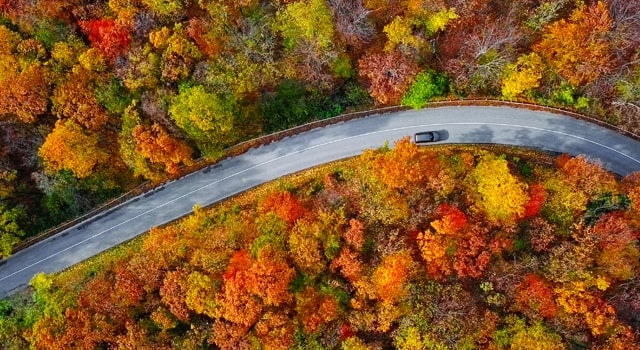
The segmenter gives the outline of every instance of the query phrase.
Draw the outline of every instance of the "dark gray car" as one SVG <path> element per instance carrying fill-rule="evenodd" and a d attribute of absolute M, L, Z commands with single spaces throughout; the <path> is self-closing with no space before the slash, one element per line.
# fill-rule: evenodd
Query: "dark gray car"
<path fill-rule="evenodd" d="M 440 140 L 440 134 L 436 131 L 427 131 L 425 132 L 420 132 L 415 134 L 414 136 L 414 140 L 416 144 L 426 143 L 438 141 Z"/>

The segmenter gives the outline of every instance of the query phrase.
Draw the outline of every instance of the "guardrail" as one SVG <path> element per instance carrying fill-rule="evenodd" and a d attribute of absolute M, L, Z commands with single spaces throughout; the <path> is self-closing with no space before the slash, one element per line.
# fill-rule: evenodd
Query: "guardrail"
<path fill-rule="evenodd" d="M 14 247 L 13 253 L 35 244 L 107 211 L 133 198 L 197 171 L 213 165 L 225 159 L 239 155 L 251 149 L 317 128 L 378 114 L 390 113 L 410 109 L 410 107 L 396 106 L 363 111 L 347 113 L 335 117 L 313 121 L 302 125 L 242 142 L 225 149 L 223 156 L 214 160 L 198 159 L 193 165 L 182 168 L 180 174 L 166 179 L 161 182 L 152 182 L 148 181 L 125 193 L 120 196 L 105 203 L 80 216 L 49 229 L 29 239 L 22 242 Z M 503 106 L 541 111 L 564 115 L 599 125 L 640 141 L 640 136 L 631 132 L 586 115 L 559 108 L 533 104 L 525 102 L 519 102 L 484 99 L 469 99 L 465 100 L 442 100 L 429 102 L 426 108 L 462 106 Z"/>

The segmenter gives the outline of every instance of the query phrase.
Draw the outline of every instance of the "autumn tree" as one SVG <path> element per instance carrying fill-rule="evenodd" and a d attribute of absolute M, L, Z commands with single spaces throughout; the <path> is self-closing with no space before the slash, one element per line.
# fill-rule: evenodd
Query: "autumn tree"
<path fill-rule="evenodd" d="M 530 325 L 527 324 L 526 320 L 510 315 L 507 319 L 506 327 L 498 330 L 494 337 L 494 344 L 501 348 L 522 349 L 532 350 L 537 349 L 554 350 L 565 349 L 561 336 L 549 329 L 541 322 L 536 322 Z"/>
<path fill-rule="evenodd" d="M 583 192 L 590 197 L 606 192 L 616 193 L 618 191 L 616 181 L 612 174 L 602 168 L 602 166 L 596 163 L 590 162 L 582 155 L 575 157 L 569 157 L 567 154 L 559 156 L 556 160 L 556 166 L 564 176 L 565 180 L 571 184 L 577 189 Z"/>
<path fill-rule="evenodd" d="M 383 257 L 381 264 L 374 270 L 372 277 L 372 281 L 378 296 L 383 302 L 394 303 L 399 299 L 406 295 L 406 283 L 410 280 L 413 267 L 413 261 L 408 251 L 393 253 Z"/>
<path fill-rule="evenodd" d="M 537 274 L 528 274 L 520 284 L 516 287 L 517 292 L 516 303 L 520 309 L 526 312 L 530 312 L 534 315 L 539 315 L 548 319 L 553 318 L 557 312 L 557 306 L 554 299 L 554 294 L 552 285 Z"/>
<path fill-rule="evenodd" d="M 217 319 L 212 328 L 212 334 L 208 341 L 222 349 L 230 349 L 248 347 L 248 335 L 249 327 L 245 326 L 245 325 L 229 322 L 222 319 Z"/>
<path fill-rule="evenodd" d="M 296 76 L 313 86 L 326 90 L 333 85 L 334 74 L 340 75 L 340 69 L 336 65 L 340 60 L 347 61 L 347 56 L 340 57 L 342 49 L 337 40 L 332 20 L 332 14 L 324 0 L 305 0 L 290 3 L 283 9 L 278 11 L 276 15 L 274 29 L 282 35 L 285 48 L 291 53 L 287 61 L 295 67 L 297 72 Z"/>
<path fill-rule="evenodd" d="M 39 155 L 43 160 L 46 168 L 52 171 L 59 171 L 65 169 L 71 171 L 78 178 L 84 178 L 90 175 L 96 171 L 98 166 L 105 164 L 109 159 L 108 154 L 99 146 L 99 136 L 93 133 L 84 130 L 72 120 L 65 121 L 59 120 L 52 131 L 47 137 L 44 143 L 40 148 Z"/>
<path fill-rule="evenodd" d="M 310 276 L 316 276 L 326 269 L 326 262 L 322 250 L 322 244 L 316 235 L 317 231 L 317 225 L 311 221 L 305 220 L 299 220 L 292 229 L 288 239 L 288 244 L 290 255 L 292 259 L 301 271 Z"/>
<path fill-rule="evenodd" d="M 356 250 L 361 250 L 365 242 L 365 238 L 364 233 L 365 227 L 363 223 L 357 219 L 349 219 L 349 227 L 344 233 L 343 237 L 347 244 L 348 244 Z"/>
<path fill-rule="evenodd" d="M 216 301 L 216 296 L 219 290 L 221 284 L 219 279 L 197 271 L 193 271 L 189 275 L 183 288 L 186 289 L 186 293 L 184 301 L 186 307 L 198 314 L 203 314 L 213 318 L 217 317 L 219 314 L 219 306 Z"/>
<path fill-rule="evenodd" d="M 122 79 L 125 87 L 132 91 L 138 90 L 143 88 L 152 89 L 156 88 L 160 81 L 161 73 L 161 55 L 155 52 L 150 44 L 146 44 L 141 46 L 132 48 L 127 53 L 125 60 L 125 64 L 121 67 L 116 67 L 116 73 L 118 77 Z"/>
<path fill-rule="evenodd" d="M 223 50 L 225 42 L 227 39 L 227 33 L 220 28 L 229 28 L 225 25 L 215 25 L 210 21 L 203 18 L 192 18 L 189 22 L 189 24 L 186 29 L 187 33 L 197 46 L 200 51 L 209 58 L 213 58 L 220 54 Z"/>
<path fill-rule="evenodd" d="M 390 150 L 366 150 L 360 157 L 366 164 L 370 164 L 373 172 L 383 183 L 391 188 L 406 191 L 419 184 L 427 185 L 435 190 L 443 192 L 447 190 L 449 176 L 445 171 L 436 154 L 427 150 L 421 150 L 406 137 L 395 142 L 394 148 Z M 432 165 L 426 170 L 424 164 L 428 162 Z"/>
<path fill-rule="evenodd" d="M 130 41 L 131 41 L 130 35 L 127 29 L 117 24 L 115 20 L 109 19 L 93 19 L 95 20 L 79 21 L 78 23 L 81 29 L 85 32 L 93 46 L 99 49 L 106 58 L 113 59 L 124 54 L 128 51 Z"/>
<path fill-rule="evenodd" d="M 134 176 L 141 176 L 147 179 L 154 180 L 158 180 L 167 175 L 163 169 L 164 164 L 160 163 L 153 164 L 148 154 L 144 155 L 137 150 L 139 142 L 134 135 L 134 132 L 141 126 L 142 120 L 138 107 L 138 101 L 134 100 L 125 110 L 121 117 L 122 121 L 120 134 L 118 140 L 119 146 L 119 153 L 122 160 L 133 172 Z M 156 154 L 154 157 L 163 157 L 165 156 Z"/>
<path fill-rule="evenodd" d="M 551 243 L 555 241 L 558 236 L 555 231 L 555 227 L 548 221 L 541 217 L 535 217 L 531 220 L 531 224 L 529 230 L 531 237 L 531 244 L 534 251 L 539 252 L 543 252 L 547 251 L 550 247 Z"/>
<path fill-rule="evenodd" d="M 310 57 L 301 57 L 289 52 L 285 57 L 281 56 L 279 31 L 274 27 L 276 14 L 270 12 L 259 6 L 253 9 L 259 16 L 244 17 L 231 14 L 233 5 L 239 3 L 230 1 L 224 4 L 218 2 L 208 7 L 212 20 L 216 25 L 209 26 L 207 31 L 201 35 L 206 36 L 208 45 L 224 45 L 224 51 L 212 57 L 212 61 L 207 65 L 204 79 L 207 83 L 221 90 L 231 92 L 235 97 L 251 96 L 265 88 L 270 90 L 273 86 L 277 85 L 282 78 L 300 75 L 296 71 L 299 67 L 297 60 L 313 60 L 317 53 Z M 323 72 L 310 72 L 309 78 L 301 75 L 300 78 L 311 80 L 318 74 Z M 198 43 L 196 35 L 193 39 Z"/>
<path fill-rule="evenodd" d="M 245 327 L 250 327 L 259 319 L 264 306 L 260 300 L 254 297 L 251 289 L 253 288 L 246 276 L 254 263 L 248 251 L 240 250 L 235 253 L 231 258 L 223 279 L 222 295 L 217 299 L 221 306 L 222 313 L 221 315 L 224 319 Z M 259 271 L 255 271 L 252 278 L 255 283 L 259 276 Z M 278 289 L 273 292 L 281 291 Z"/>
<path fill-rule="evenodd" d="M 487 153 L 482 153 L 476 167 L 469 175 L 467 179 L 474 186 L 477 196 L 475 207 L 485 213 L 490 221 L 494 222 L 498 221 L 507 222 L 512 221 L 523 216 L 525 211 L 525 206 L 530 199 L 526 191 L 527 185 L 511 174 L 506 160 Z"/>
<path fill-rule="evenodd" d="M 249 291 L 260 298 L 265 306 L 273 306 L 277 307 L 289 303 L 293 300 L 293 296 L 289 290 L 289 285 L 295 276 L 295 269 L 290 267 L 285 255 L 271 246 L 267 246 L 259 251 L 256 259 L 244 277 L 249 287 Z"/>
<path fill-rule="evenodd" d="M 545 26 L 542 40 L 533 46 L 534 51 L 540 55 L 549 65 L 572 85 L 577 86 L 592 82 L 602 74 L 609 71 L 612 51 L 612 46 L 608 36 L 612 26 L 612 21 L 606 6 L 603 2 L 599 1 L 590 6 L 582 5 L 575 9 L 568 19 L 562 19 Z"/>
<path fill-rule="evenodd" d="M 339 307 L 337 302 L 332 296 L 323 294 L 312 287 L 308 287 L 296 294 L 296 310 L 306 333 L 312 333 L 318 330 L 323 325 L 335 319 L 339 316 Z"/>
<path fill-rule="evenodd" d="M 592 335 L 597 336 L 604 334 L 607 329 L 612 329 L 616 326 L 615 309 L 602 296 L 600 292 L 609 288 L 609 283 L 604 279 L 600 277 L 598 278 L 590 278 L 578 280 L 556 287 L 554 291 L 556 302 L 562 309 L 565 312 L 570 315 L 576 315 L 581 318 Z"/>
<path fill-rule="evenodd" d="M 54 89 L 52 98 L 53 102 L 52 111 L 60 118 L 66 118 L 83 127 L 89 130 L 95 131 L 107 123 L 109 116 L 108 114 L 98 101 L 94 92 L 95 86 L 95 81 L 90 72 L 82 68 L 78 68 L 68 75 L 65 80 Z"/>
<path fill-rule="evenodd" d="M 417 52 L 424 50 L 429 38 L 436 33 L 445 29 L 449 22 L 458 18 L 454 8 L 444 9 L 440 10 L 425 8 L 416 2 L 408 1 L 405 16 L 398 16 L 394 18 L 392 22 L 388 24 L 384 27 L 383 31 L 387 36 L 387 42 L 385 46 L 385 50 L 390 51 L 397 48 L 401 51 L 406 52 L 413 50 Z"/>
<path fill-rule="evenodd" d="M 207 92 L 202 85 L 190 86 L 180 86 L 180 92 L 173 100 L 168 110 L 178 126 L 186 132 L 189 137 L 195 141 L 201 151 L 206 156 L 211 157 L 217 155 L 221 150 L 224 145 L 234 139 L 232 134 L 234 121 L 235 102 L 229 97 L 220 97 L 216 94 Z"/>
<path fill-rule="evenodd" d="M 174 82 L 186 77 L 190 76 L 195 63 L 202 58 L 202 54 L 195 43 L 189 37 L 187 32 L 183 26 L 179 23 L 174 25 L 173 30 L 166 27 L 153 31 L 149 35 L 149 42 L 155 49 L 162 53 L 161 58 L 161 72 L 163 78 L 169 81 Z"/>
<path fill-rule="evenodd" d="M 595 224 L 591 227 L 586 228 L 583 232 L 577 232 L 573 235 L 586 248 L 591 248 L 595 262 L 605 274 L 614 278 L 621 280 L 627 280 L 631 278 L 639 265 L 638 260 L 640 253 L 635 243 L 639 235 L 633 232 L 625 220 L 620 212 L 613 212 L 601 216 Z"/>
<path fill-rule="evenodd" d="M 137 144 L 136 151 L 145 157 L 149 159 L 151 163 L 159 163 L 164 165 L 166 173 L 174 175 L 178 173 L 180 164 L 190 165 L 192 163 L 191 158 L 192 151 L 189 146 L 183 142 L 172 137 L 163 127 L 158 124 L 153 124 L 150 128 L 139 124 L 135 128 L 133 132 L 133 136 Z"/>
<path fill-rule="evenodd" d="M 528 91 L 536 88 L 540 85 L 540 81 L 542 77 L 543 64 L 541 58 L 535 53 L 531 53 L 519 57 L 516 63 L 508 64 L 505 68 L 504 76 L 502 80 L 502 96 L 508 99 L 513 100 L 518 96 Z"/>
<path fill-rule="evenodd" d="M 529 185 L 529 202 L 525 205 L 524 210 L 524 217 L 532 217 L 538 214 L 542 208 L 544 206 L 548 196 L 546 189 L 541 184 L 536 183 Z"/>
<path fill-rule="evenodd" d="M 295 327 L 293 320 L 292 320 L 284 314 L 279 312 L 266 312 L 254 327 L 256 335 L 260 338 L 261 342 L 265 349 L 288 349 L 292 344 L 294 339 Z"/>
<path fill-rule="evenodd" d="M 517 16 L 504 15 L 506 12 L 510 14 L 519 10 L 519 2 L 512 2 L 508 4 L 509 8 L 500 9 L 498 13 L 492 12 L 487 1 L 466 2 L 464 6 L 457 6 L 456 11 L 460 18 L 456 21 L 451 30 L 447 30 L 438 37 L 438 56 L 442 63 L 443 70 L 455 85 L 456 90 L 474 94 L 499 94 L 502 76 L 506 65 L 515 60 L 516 48 L 520 45 L 524 35 L 521 24 L 517 20 Z"/>
<path fill-rule="evenodd" d="M 47 111 L 49 90 L 45 78 L 46 70 L 38 60 L 29 60 L 25 55 L 43 56 L 44 48 L 37 41 L 30 39 L 23 41 L 19 34 L 12 31 L 4 25 L 0 25 L 0 72 L 0 115 L 13 115 L 25 123 L 33 123 L 38 116 Z"/>
<path fill-rule="evenodd" d="M 184 7 L 184 0 L 139 0 L 154 13 L 159 16 L 174 17 L 178 15 L 183 11 Z"/>
<path fill-rule="evenodd" d="M 279 11 L 276 20 L 276 29 L 280 31 L 284 39 L 284 43 L 285 47 L 292 49 L 299 45 L 304 41 L 311 42 L 320 49 L 327 49 L 332 44 L 334 33 L 331 13 L 324 1 L 316 0 L 303 0 L 290 3 L 283 10 Z"/>
<path fill-rule="evenodd" d="M 360 255 L 357 251 L 354 251 L 352 247 L 343 247 L 338 256 L 332 260 L 331 265 L 330 264 L 332 270 L 339 270 L 342 275 L 351 283 L 355 283 L 363 278 L 364 264 Z"/>
<path fill-rule="evenodd" d="M 297 197 L 288 191 L 279 191 L 268 194 L 260 203 L 258 207 L 258 212 L 264 215 L 265 214 L 271 212 L 275 213 L 279 218 L 285 221 L 288 225 L 292 226 L 296 221 L 304 216 L 307 211 Z"/>
<path fill-rule="evenodd" d="M 365 80 L 367 84 L 369 93 L 375 100 L 376 104 L 383 105 L 397 104 L 400 100 L 402 96 L 412 83 L 414 78 L 419 71 L 417 64 L 414 61 L 397 51 L 389 52 L 370 52 L 366 54 L 358 60 L 358 75 Z"/>
<path fill-rule="evenodd" d="M 455 250 L 455 240 L 452 238 L 458 236 L 467 225 L 467 218 L 466 214 L 456 207 L 444 203 L 439 206 L 438 210 L 441 218 L 432 222 L 431 225 L 434 230 L 427 230 L 418 234 L 416 238 L 421 255 L 427 265 L 427 270 L 431 277 L 440 278 L 451 275 L 453 272 L 451 252 Z"/>

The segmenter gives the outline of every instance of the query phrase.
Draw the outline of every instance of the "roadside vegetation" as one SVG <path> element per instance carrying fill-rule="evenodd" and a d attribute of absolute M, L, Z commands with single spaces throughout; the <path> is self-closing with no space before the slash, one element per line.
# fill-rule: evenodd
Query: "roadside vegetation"
<path fill-rule="evenodd" d="M 7 349 L 208 349 L 536 349 L 632 349 L 640 347 L 640 287 L 638 234 L 640 227 L 640 172 L 619 179 L 581 157 L 557 156 L 517 148 L 459 146 L 418 147 L 407 138 L 397 141 L 394 147 L 365 151 L 361 156 L 295 174 L 247 192 L 210 208 L 196 208 L 193 214 L 170 225 L 153 229 L 132 241 L 55 275 L 35 275 L 28 291 L 0 301 L 0 344 Z"/>
<path fill-rule="evenodd" d="M 226 147 L 263 134 L 350 111 L 400 104 L 420 109 L 431 99 L 490 98 L 527 101 L 577 110 L 639 134 L 640 125 L 640 1 L 513 0 L 509 1 L 469 0 L 119 0 L 0 0 L 0 220 L 0 258 L 5 258 L 20 241 L 90 209 L 146 180 L 159 181 L 179 174 L 181 167 L 202 158 L 213 160 L 222 155 Z"/>

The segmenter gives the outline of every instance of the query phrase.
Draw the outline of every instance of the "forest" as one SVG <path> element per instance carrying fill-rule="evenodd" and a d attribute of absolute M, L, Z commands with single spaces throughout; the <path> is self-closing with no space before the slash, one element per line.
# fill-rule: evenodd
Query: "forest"
<path fill-rule="evenodd" d="M 0 258 L 7 257 L 20 242 L 46 229 L 85 212 L 147 180 L 156 181 L 179 175 L 182 168 L 202 159 L 215 161 L 227 147 L 254 137 L 347 112 L 396 105 L 421 108 L 433 99 L 487 98 L 533 102 L 577 111 L 640 134 L 640 1 L 634 0 L 581 1 L 561 0 L 183 0 L 0 0 Z"/>
<path fill-rule="evenodd" d="M 640 171 L 620 179 L 580 156 L 554 155 L 518 148 L 465 146 L 418 147 L 406 138 L 356 157 L 285 177 L 208 208 L 194 208 L 194 213 L 174 223 L 154 229 L 132 241 L 54 275 L 37 274 L 30 282 L 31 290 L 0 301 L 0 347 L 7 349 L 372 349 L 637 349 L 640 345 Z"/>

